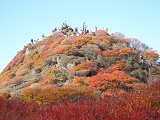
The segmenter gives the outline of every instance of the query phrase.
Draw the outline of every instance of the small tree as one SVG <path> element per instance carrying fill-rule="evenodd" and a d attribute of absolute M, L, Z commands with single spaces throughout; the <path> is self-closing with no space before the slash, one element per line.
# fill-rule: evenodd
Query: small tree
<path fill-rule="evenodd" d="M 142 51 L 142 52 L 151 50 L 151 48 L 147 45 L 145 43 L 141 43 L 141 41 L 139 41 L 139 40 L 135 38 L 131 38 L 130 45 L 130 47 L 134 49 L 135 50 Z"/>

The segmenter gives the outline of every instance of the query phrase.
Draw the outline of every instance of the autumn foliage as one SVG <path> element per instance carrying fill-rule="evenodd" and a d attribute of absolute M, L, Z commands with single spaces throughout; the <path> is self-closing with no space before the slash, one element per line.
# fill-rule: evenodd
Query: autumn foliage
<path fill-rule="evenodd" d="M 58 87 L 50 88 L 38 89 L 34 89 L 30 88 L 23 91 L 23 92 L 19 97 L 20 99 L 25 101 L 28 102 L 32 102 L 32 101 L 36 102 L 36 103 L 41 105 L 41 104 L 45 105 L 43 104 L 53 104 L 57 103 L 71 100 L 72 101 L 76 101 L 82 97 L 85 96 L 83 97 L 90 98 L 95 98 L 97 96 L 95 92 L 84 86 L 80 87 L 78 89 L 74 88 L 67 88 L 69 87 L 59 88 Z"/>
<path fill-rule="evenodd" d="M 112 68 L 114 68 L 116 70 L 125 71 L 129 68 L 127 64 L 121 61 L 117 60 L 116 63 Z"/>
<path fill-rule="evenodd" d="M 133 54 L 134 54 L 134 52 L 132 48 L 128 47 L 124 48 L 123 48 L 119 50 L 119 56 L 129 56 Z"/>
<path fill-rule="evenodd" d="M 129 76 L 123 72 L 121 71 L 115 70 L 117 71 L 113 71 L 112 73 L 100 73 L 92 77 L 91 78 L 91 82 L 90 87 L 92 87 L 92 88 L 104 91 L 111 88 L 116 88 L 122 84 L 128 84 L 126 83 L 133 84 L 135 82 L 137 82 L 135 78 Z"/>
<path fill-rule="evenodd" d="M 160 119 L 160 98 L 159 94 L 160 90 L 160 84 L 159 80 L 160 68 L 155 63 L 159 56 L 157 53 L 152 51 L 147 45 L 143 44 L 136 40 L 127 39 L 123 33 L 110 34 L 105 30 L 97 30 L 96 32 L 92 32 L 85 35 L 72 33 L 65 35 L 59 31 L 55 32 L 49 36 L 44 37 L 39 41 L 33 44 L 30 43 L 21 50 L 17 54 L 0 74 L 0 120 L 27 120 L 31 119 L 36 120 L 46 120 L 50 119 L 61 120 L 105 120 L 103 119 L 112 120 L 153 120 Z M 148 61 L 153 63 L 152 68 L 148 71 Z M 143 64 L 138 55 L 142 54 L 144 58 Z M 63 32 L 66 30 L 63 27 Z"/>
<path fill-rule="evenodd" d="M 94 42 L 93 38 L 89 36 L 82 36 L 84 37 L 79 37 L 74 40 L 73 39 L 73 44 L 77 47 L 79 48 L 83 45 L 89 44 Z"/>
<path fill-rule="evenodd" d="M 106 57 L 113 58 L 117 57 L 118 53 L 116 50 L 105 50 L 107 51 L 103 51 L 102 54 L 102 55 Z"/>
<path fill-rule="evenodd" d="M 21 119 L 25 120 L 32 119 L 37 120 L 52 119 L 56 119 L 60 120 L 65 119 L 74 119 L 78 120 L 87 119 L 97 120 L 97 119 L 101 120 L 108 119 L 115 119 L 120 120 L 118 119 L 137 120 L 153 119 L 157 120 L 160 119 L 160 115 L 159 92 L 159 82 L 158 82 L 148 87 L 142 87 L 141 89 L 137 89 L 135 92 L 131 93 L 124 93 L 120 95 L 113 95 L 109 97 L 105 97 L 104 99 L 97 99 L 93 98 L 89 99 L 84 98 L 80 99 L 77 101 L 67 101 L 59 103 L 52 105 L 42 105 L 40 106 L 33 102 L 30 102 L 26 103 L 17 99 L 9 99 L 7 100 L 3 98 L 0 98 L 0 118 L 1 120 L 8 119 L 16 120 Z M 61 96 L 65 95 L 67 94 L 63 94 Z M 67 95 L 65 98 L 67 99 Z"/>
<path fill-rule="evenodd" d="M 158 59 L 159 55 L 157 53 L 150 51 L 152 52 L 147 52 L 147 51 L 143 53 L 144 57 L 148 59 L 150 59 L 154 61 Z"/>

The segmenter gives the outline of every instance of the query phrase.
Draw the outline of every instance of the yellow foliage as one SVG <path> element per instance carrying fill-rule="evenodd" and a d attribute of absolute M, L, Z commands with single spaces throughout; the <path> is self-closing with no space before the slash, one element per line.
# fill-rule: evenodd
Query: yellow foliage
<path fill-rule="evenodd" d="M 70 100 L 77 100 L 82 96 L 84 96 L 88 98 L 96 98 L 97 96 L 96 92 L 95 92 L 88 88 L 84 86 L 81 87 L 77 89 L 73 88 L 69 88 L 65 87 L 66 88 L 58 88 L 54 89 L 50 88 L 40 89 L 34 89 L 36 90 L 29 88 L 31 89 L 27 89 L 24 91 L 22 93 L 19 97 L 21 99 L 27 102 L 29 102 L 33 101 L 39 104 L 43 104 L 41 105 L 48 104 L 54 104 L 56 103 L 65 101 Z"/>
<path fill-rule="evenodd" d="M 0 77 L 1 80 L 4 81 L 9 81 L 9 79 L 15 76 L 15 73 L 13 71 L 9 70 L 9 71 L 3 73 Z"/>
<path fill-rule="evenodd" d="M 156 75 L 160 74 L 160 70 L 157 66 L 153 66 L 150 71 L 151 73 L 152 74 L 156 74 L 154 75 L 158 74 Z"/>
<path fill-rule="evenodd" d="M 82 85 L 89 85 L 90 81 L 90 77 L 78 77 L 76 76 L 73 80 L 74 85 L 75 84 Z"/>
<path fill-rule="evenodd" d="M 44 61 L 41 59 L 38 60 L 34 62 L 34 66 L 38 68 L 43 68 L 45 65 Z"/>
<path fill-rule="evenodd" d="M 42 55 L 42 53 L 37 53 L 39 54 L 35 54 L 33 57 L 34 62 L 35 61 L 39 59 Z"/>
<path fill-rule="evenodd" d="M 29 69 L 27 68 L 20 70 L 16 72 L 16 76 L 23 76 L 28 73 Z"/>
<path fill-rule="evenodd" d="M 11 94 L 7 92 L 2 92 L 4 93 L 0 93 L 0 97 L 2 97 L 6 99 L 10 98 L 11 96 Z"/>
<path fill-rule="evenodd" d="M 44 78 L 51 76 L 53 76 L 53 73 L 56 73 L 61 71 L 55 68 L 54 69 L 50 69 L 43 73 L 42 76 Z"/>

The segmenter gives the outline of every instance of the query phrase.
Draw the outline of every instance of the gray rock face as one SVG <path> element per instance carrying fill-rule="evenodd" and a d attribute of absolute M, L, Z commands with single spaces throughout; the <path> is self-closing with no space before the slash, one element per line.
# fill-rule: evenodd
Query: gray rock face
<path fill-rule="evenodd" d="M 72 68 L 76 65 L 81 63 L 87 59 L 84 57 L 70 56 L 65 55 L 61 55 L 57 57 L 57 62 L 56 67 L 61 70 L 64 71 L 68 70 Z"/>

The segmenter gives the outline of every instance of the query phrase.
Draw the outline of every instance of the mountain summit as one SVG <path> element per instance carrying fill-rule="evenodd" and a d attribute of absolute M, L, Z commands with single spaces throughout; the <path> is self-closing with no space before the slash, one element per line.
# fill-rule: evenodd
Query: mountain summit
<path fill-rule="evenodd" d="M 83 29 L 80 34 L 77 28 L 73 29 L 64 23 L 59 30 L 57 27 L 53 30 L 51 35 L 47 36 L 42 35 L 42 39 L 38 40 L 34 40 L 32 39 L 30 43 L 25 46 L 23 50 L 19 51 L 15 57 L 11 61 L 4 69 L 0 75 L 0 90 L 1 94 L 5 93 L 10 97 L 14 97 L 23 96 L 27 90 L 33 90 L 50 88 L 63 89 L 77 90 L 81 88 L 86 91 L 93 91 L 100 95 L 105 94 L 110 94 L 113 92 L 117 93 L 129 92 L 133 90 L 137 87 L 142 85 L 146 85 L 157 80 L 157 78 L 160 78 L 160 67 L 156 63 L 157 58 L 160 56 L 145 44 L 134 38 L 126 38 L 123 34 L 119 33 L 115 33 L 109 34 L 107 28 L 106 30 L 102 29 L 97 30 L 97 27 L 94 32 L 87 30 L 85 23 L 83 25 Z"/>

